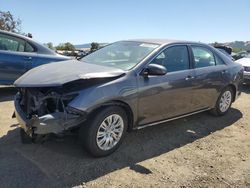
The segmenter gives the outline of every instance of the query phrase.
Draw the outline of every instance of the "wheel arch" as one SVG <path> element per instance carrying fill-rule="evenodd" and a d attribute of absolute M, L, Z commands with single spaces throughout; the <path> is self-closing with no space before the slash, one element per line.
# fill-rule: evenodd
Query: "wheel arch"
<path fill-rule="evenodd" d="M 127 131 L 131 131 L 133 129 L 134 123 L 134 115 L 131 107 L 130 106 L 130 105 L 123 101 L 119 100 L 110 100 L 112 101 L 105 102 L 101 104 L 96 107 L 90 112 L 89 113 L 88 117 L 93 115 L 93 114 L 97 113 L 103 109 L 109 106 L 118 106 L 120 107 L 126 112 L 128 120 L 128 127 Z"/>
<path fill-rule="evenodd" d="M 230 84 L 228 85 L 224 88 L 229 87 L 232 89 L 233 93 L 233 98 L 232 102 L 236 101 L 235 100 L 237 90 L 235 85 L 234 84 Z"/>

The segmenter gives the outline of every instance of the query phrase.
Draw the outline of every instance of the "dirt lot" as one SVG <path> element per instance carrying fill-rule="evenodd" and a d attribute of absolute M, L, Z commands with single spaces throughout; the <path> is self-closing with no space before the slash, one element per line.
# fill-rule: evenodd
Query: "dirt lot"
<path fill-rule="evenodd" d="M 233 105 L 231 110 L 226 116 L 218 118 L 205 113 L 159 125 L 134 132 L 128 134 L 124 142 L 118 151 L 108 157 L 95 159 L 91 157 L 82 149 L 77 140 L 77 136 L 68 136 L 62 139 L 53 139 L 41 144 L 36 144 L 24 145 L 20 143 L 19 130 L 16 120 L 11 118 L 13 111 L 13 96 L 16 91 L 12 88 L 0 88 L 0 187 L 71 187 L 75 186 L 84 187 L 250 187 L 250 86 L 244 88 L 242 95 Z"/>

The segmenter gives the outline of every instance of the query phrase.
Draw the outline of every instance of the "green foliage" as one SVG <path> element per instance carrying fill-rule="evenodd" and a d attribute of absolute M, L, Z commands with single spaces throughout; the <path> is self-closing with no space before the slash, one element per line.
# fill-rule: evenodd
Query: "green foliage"
<path fill-rule="evenodd" d="M 75 49 L 74 45 L 68 42 L 66 43 L 62 43 L 57 46 L 56 45 L 56 50 L 60 50 L 71 51 L 75 51 Z"/>
<path fill-rule="evenodd" d="M 91 43 L 91 47 L 90 51 L 92 52 L 99 49 L 100 47 L 99 43 L 93 42 Z"/>
<path fill-rule="evenodd" d="M 21 20 L 19 19 L 15 19 L 13 15 L 8 11 L 7 12 L 1 11 L 0 12 L 0 29 L 2 30 L 18 33 L 20 33 L 21 29 Z"/>
<path fill-rule="evenodd" d="M 232 52 L 237 53 L 242 51 L 242 49 L 240 48 L 232 48 Z"/>
<path fill-rule="evenodd" d="M 215 42 L 211 44 L 215 47 L 216 47 L 222 44 L 219 44 L 221 43 Z"/>
<path fill-rule="evenodd" d="M 52 42 L 48 42 L 50 43 L 45 43 L 44 45 L 53 50 L 55 49 Z"/>

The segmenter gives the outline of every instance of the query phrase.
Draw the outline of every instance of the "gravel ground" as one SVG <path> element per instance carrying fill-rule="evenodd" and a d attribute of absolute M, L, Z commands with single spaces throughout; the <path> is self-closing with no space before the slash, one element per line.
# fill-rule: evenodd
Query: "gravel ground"
<path fill-rule="evenodd" d="M 25 145 L 21 144 L 18 125 L 16 120 L 11 118 L 13 111 L 13 96 L 16 91 L 10 87 L 4 87 L 0 88 L 0 187 L 97 187 L 208 187 L 250 187 L 250 86 L 244 86 L 242 96 L 233 104 L 232 108 L 226 116 L 222 117 L 213 117 L 206 112 L 160 125 L 129 133 L 120 148 L 113 155 L 103 158 L 92 158 L 83 150 L 79 144 L 76 136 L 68 136 L 60 139 L 56 138 L 49 140 L 42 144 L 33 144 Z"/>

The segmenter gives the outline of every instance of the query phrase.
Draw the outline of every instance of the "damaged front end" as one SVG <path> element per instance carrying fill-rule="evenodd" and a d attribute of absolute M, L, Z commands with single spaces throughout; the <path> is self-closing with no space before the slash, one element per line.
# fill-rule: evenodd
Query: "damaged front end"
<path fill-rule="evenodd" d="M 125 75 L 124 71 L 119 69 L 82 62 L 74 60 L 65 61 L 47 64 L 34 68 L 27 72 L 14 82 L 14 86 L 17 87 L 19 91 L 15 98 L 15 115 L 20 125 L 28 135 L 42 135 L 52 133 L 59 134 L 76 127 L 86 120 L 87 116 L 87 112 L 74 108 L 77 103 L 76 99 L 81 96 L 81 92 L 86 89 L 99 85 L 105 82 L 111 81 Z M 75 106 L 69 106 L 74 102 Z"/>
<path fill-rule="evenodd" d="M 62 88 L 19 88 L 19 92 L 17 94 L 15 98 L 15 115 L 19 122 L 21 126 L 29 136 L 38 135 L 43 135 L 51 133 L 58 134 L 75 127 L 85 121 L 86 116 L 83 112 L 73 108 L 67 105 L 79 94 L 75 92 L 69 93 L 65 93 Z"/>

